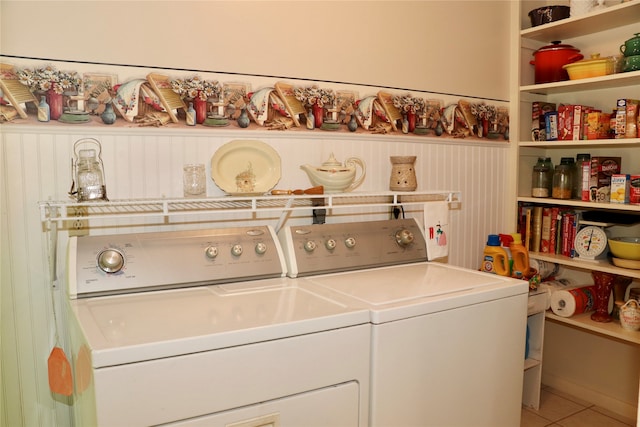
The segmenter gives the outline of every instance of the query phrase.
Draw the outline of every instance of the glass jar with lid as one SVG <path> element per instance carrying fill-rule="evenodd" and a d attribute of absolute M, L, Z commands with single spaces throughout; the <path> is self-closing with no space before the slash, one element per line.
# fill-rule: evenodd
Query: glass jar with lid
<path fill-rule="evenodd" d="M 558 199 L 571 199 L 573 188 L 573 181 L 574 159 L 570 157 L 562 157 L 559 165 L 556 166 L 554 171 L 553 180 L 552 197 Z"/>
<path fill-rule="evenodd" d="M 542 198 L 551 196 L 552 190 L 553 166 L 549 157 L 539 157 L 537 163 L 533 166 L 532 183 L 532 197 L 540 197 Z"/>
<path fill-rule="evenodd" d="M 549 188 L 551 182 L 549 182 L 547 176 L 549 168 L 545 166 L 543 162 L 545 158 L 539 157 L 536 164 L 533 167 L 532 179 L 531 196 L 534 197 L 549 197 L 550 193 Z"/>

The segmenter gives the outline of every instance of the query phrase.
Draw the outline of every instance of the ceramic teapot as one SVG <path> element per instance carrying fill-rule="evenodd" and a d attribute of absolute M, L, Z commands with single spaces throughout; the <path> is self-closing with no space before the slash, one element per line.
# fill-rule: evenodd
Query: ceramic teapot
<path fill-rule="evenodd" d="M 336 160 L 332 152 L 330 158 L 320 166 L 314 166 L 306 164 L 300 166 L 308 175 L 312 185 L 316 186 L 323 185 L 325 193 L 330 193 L 349 192 L 360 186 L 366 176 L 366 167 L 364 162 L 360 159 L 356 157 L 350 157 L 343 164 Z M 357 165 L 362 170 L 360 175 L 356 180 L 356 175 Z"/>
<path fill-rule="evenodd" d="M 620 309 L 620 322 L 623 329 L 631 331 L 640 331 L 640 304 L 637 300 L 633 299 L 629 299 Z"/>

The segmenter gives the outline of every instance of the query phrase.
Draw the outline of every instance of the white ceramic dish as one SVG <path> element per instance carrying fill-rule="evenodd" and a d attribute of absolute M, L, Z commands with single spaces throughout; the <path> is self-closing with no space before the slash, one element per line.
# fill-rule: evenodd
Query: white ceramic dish
<path fill-rule="evenodd" d="M 281 160 L 275 149 L 263 142 L 255 140 L 234 140 L 220 147 L 214 154 L 211 160 L 211 176 L 217 186 L 227 193 L 234 196 L 253 196 L 265 194 L 275 187 L 281 177 Z"/>

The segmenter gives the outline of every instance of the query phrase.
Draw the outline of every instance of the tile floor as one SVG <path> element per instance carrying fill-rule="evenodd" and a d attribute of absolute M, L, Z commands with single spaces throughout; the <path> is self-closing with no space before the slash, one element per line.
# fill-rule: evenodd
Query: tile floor
<path fill-rule="evenodd" d="M 636 420 L 628 419 L 591 404 L 548 387 L 543 387 L 541 394 L 541 402 L 539 411 L 523 407 L 521 419 L 521 427 L 623 427 L 636 426 Z"/>

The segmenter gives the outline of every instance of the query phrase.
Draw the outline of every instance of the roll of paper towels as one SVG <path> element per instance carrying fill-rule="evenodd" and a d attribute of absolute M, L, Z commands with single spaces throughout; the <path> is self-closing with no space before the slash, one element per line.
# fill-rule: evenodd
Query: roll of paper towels
<path fill-rule="evenodd" d="M 561 317 L 570 317 L 576 314 L 592 311 L 594 309 L 595 297 L 595 286 L 591 285 L 592 286 L 579 287 L 567 290 L 558 290 L 551 293 L 551 309 L 553 313 Z"/>
<path fill-rule="evenodd" d="M 575 280 L 567 278 L 565 279 L 558 279 L 556 280 L 543 282 L 539 284 L 539 289 L 545 292 L 546 298 L 546 305 L 545 309 L 547 310 L 551 308 L 551 296 L 554 292 L 562 290 L 567 290 L 578 287 L 583 287 L 590 286 L 589 284 L 577 285 Z"/>

